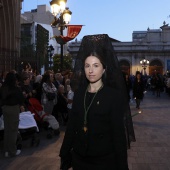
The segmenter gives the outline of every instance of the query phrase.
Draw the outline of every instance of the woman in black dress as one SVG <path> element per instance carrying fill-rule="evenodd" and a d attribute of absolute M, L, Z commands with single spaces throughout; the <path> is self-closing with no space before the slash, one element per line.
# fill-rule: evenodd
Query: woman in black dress
<path fill-rule="evenodd" d="M 139 109 L 140 109 L 140 105 L 142 98 L 143 100 L 144 94 L 144 85 L 143 80 L 141 76 L 141 74 L 142 73 L 138 72 L 137 71 L 136 76 L 133 86 L 133 97 L 136 101 L 136 108 Z"/>
<path fill-rule="evenodd" d="M 61 169 L 65 170 L 72 166 L 74 170 L 128 170 L 127 155 L 127 144 L 124 121 L 125 108 L 127 107 L 128 103 L 127 95 L 125 86 L 123 77 L 118 65 L 118 63 L 113 56 L 113 49 L 109 38 L 106 34 L 102 35 L 84 36 L 78 56 L 81 56 L 81 59 L 77 57 L 74 73 L 72 78 L 76 85 L 79 84 L 79 88 L 75 92 L 72 110 L 68 123 L 60 153 L 61 161 Z M 70 164 L 70 158 L 72 158 L 71 165 Z"/>

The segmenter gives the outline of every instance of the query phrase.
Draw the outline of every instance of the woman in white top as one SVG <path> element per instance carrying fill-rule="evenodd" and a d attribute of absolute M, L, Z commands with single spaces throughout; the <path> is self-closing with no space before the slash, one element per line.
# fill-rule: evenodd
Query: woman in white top
<path fill-rule="evenodd" d="M 54 76 L 52 71 L 48 71 L 43 75 L 42 84 L 42 92 L 41 103 L 43 106 L 44 107 L 44 111 L 48 114 L 52 114 L 53 108 L 54 106 L 57 102 L 57 89 L 53 83 L 54 77 Z"/>

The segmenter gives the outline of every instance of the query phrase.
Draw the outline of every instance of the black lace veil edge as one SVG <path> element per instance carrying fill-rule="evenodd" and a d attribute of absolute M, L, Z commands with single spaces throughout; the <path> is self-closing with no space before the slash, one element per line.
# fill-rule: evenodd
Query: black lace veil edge
<path fill-rule="evenodd" d="M 89 54 L 95 50 L 97 51 L 99 55 L 103 57 L 102 60 L 103 63 L 106 67 L 105 72 L 105 76 L 103 80 L 104 84 L 117 89 L 118 91 L 119 89 L 122 96 L 122 107 L 124 107 L 124 113 L 125 126 L 127 141 L 127 147 L 130 148 L 130 143 L 136 141 L 135 136 L 132 119 L 130 107 L 128 101 L 128 97 L 125 83 L 122 71 L 121 71 L 117 57 L 115 54 L 114 49 L 112 45 L 110 37 L 106 34 L 100 34 L 96 35 L 90 35 L 84 36 L 82 41 L 76 58 L 75 63 L 73 74 L 71 81 L 72 82 L 72 86 L 74 86 L 74 90 L 80 86 L 87 86 L 87 80 L 85 76 L 84 69 L 84 61 Z"/>

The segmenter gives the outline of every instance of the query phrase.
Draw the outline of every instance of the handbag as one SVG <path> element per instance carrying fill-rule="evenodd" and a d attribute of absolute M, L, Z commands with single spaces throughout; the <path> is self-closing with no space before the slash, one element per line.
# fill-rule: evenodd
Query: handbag
<path fill-rule="evenodd" d="M 55 99 L 55 93 L 48 92 L 47 94 L 46 92 L 46 96 L 49 102 L 50 101 L 51 101 Z"/>

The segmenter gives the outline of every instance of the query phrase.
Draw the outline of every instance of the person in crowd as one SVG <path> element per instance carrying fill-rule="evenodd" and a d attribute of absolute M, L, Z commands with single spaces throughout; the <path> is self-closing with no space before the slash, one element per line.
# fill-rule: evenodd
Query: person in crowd
<path fill-rule="evenodd" d="M 147 81 L 148 77 L 146 73 L 143 75 L 141 73 L 141 77 L 144 85 L 144 89 L 146 92 L 147 88 Z"/>
<path fill-rule="evenodd" d="M 58 72 L 59 73 L 57 73 L 54 75 L 54 79 L 53 83 L 57 89 L 58 89 L 60 85 L 63 85 L 63 78 L 62 74 Z M 52 114 L 56 117 L 57 121 L 59 117 L 58 116 L 58 110 L 57 106 L 58 108 L 57 104 L 57 102 L 54 106 Z"/>
<path fill-rule="evenodd" d="M 57 113 L 56 113 L 57 115 L 55 116 L 58 121 L 59 117 L 59 115 L 60 113 L 62 118 L 63 124 L 63 125 L 67 125 L 66 124 L 68 120 L 68 111 L 67 106 L 68 100 L 65 92 L 64 85 L 59 85 L 58 89 L 57 104 L 56 109 Z"/>
<path fill-rule="evenodd" d="M 155 78 L 156 76 L 155 84 L 156 96 L 159 97 L 160 97 L 161 92 L 163 88 L 163 83 L 161 78 L 159 74 L 156 74 Z"/>
<path fill-rule="evenodd" d="M 155 95 L 156 87 L 156 77 L 154 73 L 151 77 L 150 84 L 151 82 L 151 86 L 152 94 Z"/>
<path fill-rule="evenodd" d="M 34 97 L 39 100 L 40 104 L 41 103 L 41 99 L 42 87 L 41 88 L 42 75 L 38 75 L 35 77 L 35 81 L 33 83 L 33 97 Z"/>
<path fill-rule="evenodd" d="M 0 78 L 0 87 L 1 87 L 5 80 L 6 74 L 7 76 L 8 71 L 2 71 Z"/>
<path fill-rule="evenodd" d="M 21 88 L 22 80 L 22 78 L 20 74 L 19 73 L 15 73 L 16 81 L 17 86 Z"/>
<path fill-rule="evenodd" d="M 15 156 L 20 154 L 22 150 L 18 149 L 17 151 L 17 145 L 16 147 L 18 133 L 19 117 L 20 110 L 20 106 L 23 105 L 24 101 L 24 97 L 21 90 L 17 85 L 16 80 L 17 80 L 15 74 L 12 72 L 8 72 L 5 78 L 5 80 L 1 88 L 0 89 L 0 98 L 3 116 L 4 118 L 4 145 L 5 157 Z"/>
<path fill-rule="evenodd" d="M 136 108 L 139 109 L 140 109 L 140 105 L 142 98 L 143 100 L 144 94 L 144 90 L 145 90 L 143 81 L 141 75 L 141 74 L 142 73 L 138 72 L 137 71 L 136 76 L 133 86 L 133 97 L 136 101 Z"/>
<path fill-rule="evenodd" d="M 53 82 L 56 88 L 58 89 L 59 85 L 62 84 L 63 84 L 63 77 L 61 73 L 56 73 L 54 77 L 54 81 Z"/>
<path fill-rule="evenodd" d="M 20 86 L 24 96 L 25 100 L 24 103 L 26 108 L 27 106 L 28 108 L 29 102 L 29 98 L 33 97 L 33 89 L 31 84 L 30 83 L 30 78 L 31 78 L 29 73 L 24 72 L 22 75 L 22 81 L 21 86 Z"/>
<path fill-rule="evenodd" d="M 62 83 L 65 87 L 66 80 L 69 79 L 69 70 L 65 70 L 64 72 L 64 70 L 61 72 L 62 76 Z"/>
<path fill-rule="evenodd" d="M 170 96 L 170 73 L 168 73 L 167 78 L 166 84 L 167 90 L 168 95 Z"/>
<path fill-rule="evenodd" d="M 69 90 L 70 90 L 70 79 L 68 77 L 65 81 L 65 83 L 64 87 L 66 95 L 67 95 Z"/>
<path fill-rule="evenodd" d="M 54 77 L 54 76 L 53 72 L 49 70 L 50 71 L 46 71 L 43 76 L 41 84 L 42 90 L 41 100 L 41 104 L 43 105 L 45 113 L 50 114 L 52 114 L 54 106 L 57 102 L 57 89 L 53 83 Z"/>
<path fill-rule="evenodd" d="M 69 86 L 68 84 L 67 91 L 68 89 L 67 98 L 67 102 L 68 116 L 68 118 L 71 113 L 73 101 L 75 89 L 76 89 L 73 85 L 74 82 L 73 81 L 69 83 L 71 84 Z"/>
<path fill-rule="evenodd" d="M 127 144 L 124 120 L 127 109 L 129 105 L 126 91 L 125 82 L 116 57 L 113 53 L 113 48 L 109 36 L 105 34 L 85 36 L 82 41 L 77 58 L 71 82 L 77 79 L 78 87 L 74 94 L 72 110 L 69 119 L 60 152 L 61 162 L 61 169 L 65 170 L 72 166 L 74 170 L 128 170 L 127 155 Z"/>
<path fill-rule="evenodd" d="M 149 90 L 151 90 L 151 76 L 148 76 L 147 81 L 146 89 Z"/>
<path fill-rule="evenodd" d="M 163 86 L 162 88 L 162 92 L 167 93 L 167 85 L 166 87 L 167 74 L 164 74 L 162 78 L 162 82 Z"/>
<path fill-rule="evenodd" d="M 132 84 L 129 76 L 127 73 L 123 73 L 125 81 L 127 92 L 128 97 L 128 101 L 130 101 L 131 98 L 130 93 L 132 88 Z"/>

